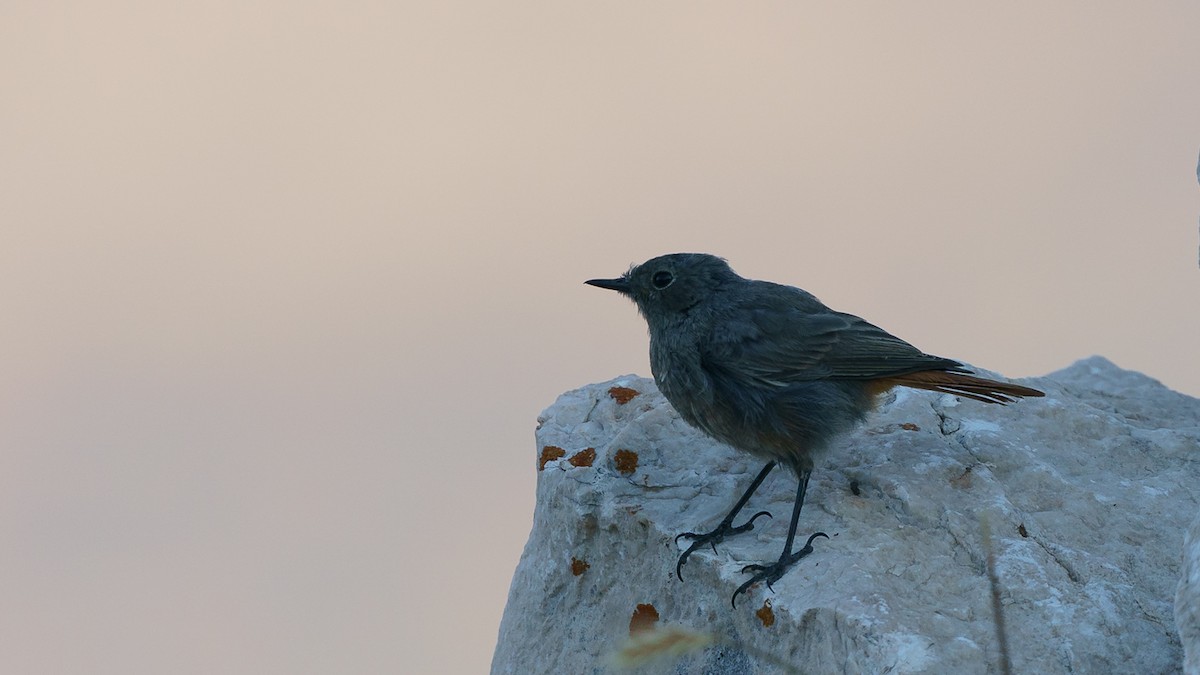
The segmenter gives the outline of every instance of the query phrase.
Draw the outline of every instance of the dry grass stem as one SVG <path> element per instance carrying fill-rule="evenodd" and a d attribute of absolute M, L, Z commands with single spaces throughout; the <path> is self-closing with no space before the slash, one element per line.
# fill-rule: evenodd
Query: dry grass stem
<path fill-rule="evenodd" d="M 665 626 L 637 633 L 629 638 L 612 657 L 613 665 L 623 668 L 634 668 L 662 659 L 670 658 L 676 659 L 690 653 L 697 652 L 714 645 L 718 644 L 738 649 L 755 658 L 778 667 L 784 672 L 797 675 L 801 675 L 801 671 L 793 665 L 772 654 L 739 643 L 733 640 L 712 634 L 694 631 L 677 626 Z"/>

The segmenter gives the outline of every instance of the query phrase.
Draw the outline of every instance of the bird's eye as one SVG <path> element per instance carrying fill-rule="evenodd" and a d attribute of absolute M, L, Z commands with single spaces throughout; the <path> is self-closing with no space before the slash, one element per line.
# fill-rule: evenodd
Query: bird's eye
<path fill-rule="evenodd" d="M 665 289 L 667 287 L 674 281 L 674 277 L 669 271 L 658 271 L 653 275 L 651 280 L 654 287 L 659 290 Z"/>

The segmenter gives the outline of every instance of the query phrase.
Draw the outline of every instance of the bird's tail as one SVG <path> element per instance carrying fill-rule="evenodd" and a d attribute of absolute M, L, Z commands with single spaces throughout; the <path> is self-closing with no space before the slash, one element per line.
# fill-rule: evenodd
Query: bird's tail
<path fill-rule="evenodd" d="M 1043 397 L 1045 392 L 1011 383 L 997 381 L 957 372 L 934 370 L 927 370 L 886 378 L 888 386 L 903 386 L 952 394 L 988 403 L 1005 404 L 1014 402 L 1022 397 Z"/>

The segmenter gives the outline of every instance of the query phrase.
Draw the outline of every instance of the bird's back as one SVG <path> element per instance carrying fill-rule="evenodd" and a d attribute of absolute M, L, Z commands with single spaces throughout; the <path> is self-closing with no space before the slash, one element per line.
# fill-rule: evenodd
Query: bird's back
<path fill-rule="evenodd" d="M 1036 390 L 974 377 L 958 361 L 930 355 L 857 316 L 834 311 L 802 289 L 765 282 L 740 279 L 717 290 L 684 319 L 691 322 L 684 331 L 677 325 L 657 332 L 652 325 L 651 362 L 662 390 L 686 421 L 736 448 L 799 468 L 811 465 L 812 457 L 824 449 L 832 439 L 859 423 L 874 406 L 877 394 L 898 385 L 955 393 L 988 402 L 1007 402 L 1017 396 L 1041 395 Z M 693 335 L 691 342 L 680 342 L 679 335 Z"/>

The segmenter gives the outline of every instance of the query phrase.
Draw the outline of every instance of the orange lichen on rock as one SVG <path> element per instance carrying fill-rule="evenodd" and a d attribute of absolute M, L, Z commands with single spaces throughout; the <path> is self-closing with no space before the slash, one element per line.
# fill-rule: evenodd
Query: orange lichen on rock
<path fill-rule="evenodd" d="M 755 612 L 756 615 L 765 627 L 771 627 L 775 622 L 775 618 L 771 604 L 769 599 L 765 601 L 763 606 Z"/>
<path fill-rule="evenodd" d="M 574 576 L 581 576 L 590 566 L 589 564 L 582 560 L 572 557 L 571 562 L 571 571 Z"/>
<path fill-rule="evenodd" d="M 538 471 L 544 470 L 545 465 L 549 462 L 560 458 L 565 455 L 565 451 L 559 447 L 551 445 L 548 445 L 543 447 L 539 460 Z"/>
<path fill-rule="evenodd" d="M 638 604 L 635 609 L 631 617 L 629 628 L 630 635 L 653 630 L 660 617 L 655 607 L 651 604 Z"/>
<path fill-rule="evenodd" d="M 609 389 L 608 393 L 617 403 L 622 405 L 627 403 L 641 393 L 638 391 L 627 387 L 615 386 Z"/>
<path fill-rule="evenodd" d="M 918 431 L 920 430 L 919 426 L 913 423 L 909 422 L 901 425 L 901 428 L 908 431 Z"/>
<path fill-rule="evenodd" d="M 619 473 L 627 475 L 634 473 L 638 465 L 638 456 L 635 452 L 625 449 L 618 449 L 613 457 L 613 462 L 615 467 Z"/>
<path fill-rule="evenodd" d="M 595 450 L 589 447 L 571 456 L 568 460 L 569 463 L 577 467 L 591 467 L 595 458 Z"/>

